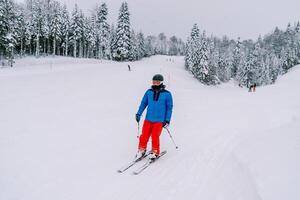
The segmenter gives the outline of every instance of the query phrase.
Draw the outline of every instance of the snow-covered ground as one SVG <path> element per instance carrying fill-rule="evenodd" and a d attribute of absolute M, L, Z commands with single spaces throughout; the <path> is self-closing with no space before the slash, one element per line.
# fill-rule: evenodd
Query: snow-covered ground
<path fill-rule="evenodd" d="M 182 57 L 155 56 L 138 62 L 130 63 L 132 71 L 128 72 L 127 63 L 120 63 L 95 60 L 64 58 L 29 58 L 18 60 L 15 68 L 0 68 L 0 200 L 80 200 L 84 199 L 127 200 L 148 200 L 159 199 L 170 200 L 195 199 L 212 200 L 300 200 L 300 194 L 300 74 L 300 66 L 294 68 L 274 85 L 258 88 L 256 93 L 250 93 L 245 89 L 236 87 L 231 83 L 213 87 L 202 85 L 184 70 Z M 170 128 L 179 149 L 175 149 L 166 131 L 161 136 L 162 149 L 168 150 L 167 155 L 138 176 L 131 175 L 132 169 L 120 175 L 116 170 L 133 158 L 137 147 L 135 114 L 142 96 L 151 83 L 151 77 L 157 73 L 161 73 L 165 76 L 167 88 L 173 93 L 174 103 L 173 119 Z"/>

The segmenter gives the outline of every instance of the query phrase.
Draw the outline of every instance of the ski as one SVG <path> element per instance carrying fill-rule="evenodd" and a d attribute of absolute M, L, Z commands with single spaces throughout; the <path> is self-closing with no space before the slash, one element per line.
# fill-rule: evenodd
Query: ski
<path fill-rule="evenodd" d="M 167 153 L 167 151 L 163 151 L 155 160 L 150 160 L 143 165 L 132 173 L 135 175 L 138 175 L 139 174 L 145 170 L 147 168 L 153 163 L 159 159 L 161 157 Z"/>
<path fill-rule="evenodd" d="M 132 161 L 120 169 L 116 171 L 119 173 L 122 173 L 130 168 L 140 161 L 142 160 L 150 154 L 152 152 L 148 151 L 150 152 L 146 152 L 145 155 L 138 159 L 136 159 Z"/>

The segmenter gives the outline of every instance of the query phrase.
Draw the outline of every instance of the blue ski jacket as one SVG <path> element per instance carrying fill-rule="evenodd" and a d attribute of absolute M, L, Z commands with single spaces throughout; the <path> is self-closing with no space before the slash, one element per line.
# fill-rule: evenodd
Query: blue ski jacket
<path fill-rule="evenodd" d="M 170 92 L 166 90 L 164 85 L 163 84 L 160 88 L 156 89 L 153 86 L 152 88 L 147 90 L 144 95 L 140 105 L 137 113 L 138 115 L 142 115 L 142 114 L 146 107 L 147 107 L 147 112 L 145 120 L 152 122 L 166 122 L 164 121 L 170 122 L 172 114 L 173 104 L 172 96 Z"/>

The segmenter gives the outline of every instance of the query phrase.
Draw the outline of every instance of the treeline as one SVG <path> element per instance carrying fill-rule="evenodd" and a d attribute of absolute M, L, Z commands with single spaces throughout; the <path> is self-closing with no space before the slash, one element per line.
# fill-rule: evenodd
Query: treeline
<path fill-rule="evenodd" d="M 169 40 L 163 32 L 157 36 L 146 36 L 141 32 L 136 32 L 131 28 L 129 8 L 126 2 L 122 3 L 116 25 L 107 23 L 108 9 L 105 3 L 95 7 L 88 17 L 85 15 L 80 8 L 76 5 L 70 14 L 66 6 L 57 1 L 51 0 L 26 0 L 24 4 L 14 2 L 13 0 L 0 0 L 0 59 L 4 65 L 6 59 L 11 66 L 15 57 L 21 57 L 29 55 L 39 56 L 52 55 L 70 56 L 75 57 L 104 59 L 120 61 L 132 61 L 157 54 L 170 55 L 184 55 L 185 42 L 173 35 Z"/>
<path fill-rule="evenodd" d="M 260 86 L 274 83 L 279 75 L 286 73 L 292 67 L 300 63 L 300 24 L 299 22 L 293 26 L 289 23 L 286 30 L 280 30 L 277 26 L 273 32 L 262 37 L 260 36 L 256 41 L 248 40 L 240 41 L 240 39 L 236 40 L 232 40 L 227 37 L 223 37 L 222 39 L 212 36 L 206 36 L 205 31 L 201 32 L 196 24 L 192 28 L 191 34 L 187 42 L 185 61 L 186 69 L 190 71 L 198 80 L 207 85 L 214 85 L 234 79 L 240 86 L 245 86 L 249 87 L 254 84 Z"/>

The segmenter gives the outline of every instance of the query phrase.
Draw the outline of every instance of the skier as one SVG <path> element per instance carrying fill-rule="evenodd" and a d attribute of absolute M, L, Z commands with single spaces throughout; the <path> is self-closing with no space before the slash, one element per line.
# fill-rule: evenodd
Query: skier
<path fill-rule="evenodd" d="M 136 155 L 136 158 L 140 158 L 144 156 L 146 152 L 147 144 L 151 135 L 152 141 L 152 151 L 149 157 L 152 160 L 156 159 L 160 154 L 160 142 L 159 138 L 163 128 L 167 128 L 169 126 L 172 114 L 173 104 L 172 96 L 170 92 L 165 89 L 165 85 L 163 83 L 164 78 L 161 74 L 157 74 L 153 76 L 152 83 L 152 87 L 146 91 L 144 95 L 136 115 L 136 121 L 139 123 L 142 114 L 147 106 L 147 113 L 144 122 L 141 135 L 139 139 L 138 152 Z"/>
<path fill-rule="evenodd" d="M 257 91 L 256 90 L 256 83 L 254 83 L 252 90 L 253 88 L 253 92 Z"/>

